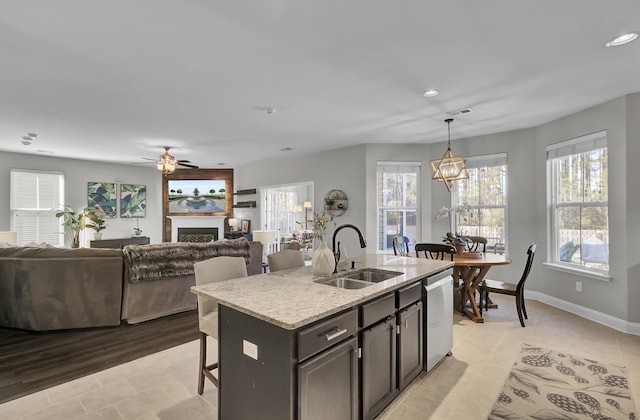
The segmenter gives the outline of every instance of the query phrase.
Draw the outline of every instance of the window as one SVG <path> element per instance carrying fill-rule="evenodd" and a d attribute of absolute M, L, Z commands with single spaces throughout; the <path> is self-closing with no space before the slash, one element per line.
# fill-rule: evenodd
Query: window
<path fill-rule="evenodd" d="M 266 230 L 273 230 L 278 232 L 279 237 L 292 235 L 294 231 L 302 230 L 305 226 L 304 221 L 305 217 L 313 219 L 313 209 L 304 209 L 301 211 L 296 211 L 296 206 L 302 206 L 304 201 L 309 201 L 313 204 L 313 183 L 309 182 L 261 188 L 264 203 L 262 214 L 262 228 Z"/>
<path fill-rule="evenodd" d="M 392 241 L 394 236 L 399 235 L 409 237 L 409 244 L 415 244 L 418 238 L 419 226 L 419 188 L 420 162 L 379 162 L 377 168 L 378 237 L 378 250 L 385 251 L 393 249 Z"/>
<path fill-rule="evenodd" d="M 454 207 L 457 217 L 453 218 L 455 232 L 461 232 L 465 235 L 486 237 L 487 241 L 487 250 L 501 252 L 505 250 L 506 244 L 506 215 L 507 193 L 507 154 L 497 154 L 465 158 L 469 174 L 469 179 L 457 181 L 453 195 Z"/>
<path fill-rule="evenodd" d="M 23 245 L 30 242 L 46 242 L 53 245 L 64 246 L 63 228 L 61 226 L 61 220 L 55 216 L 64 201 L 64 174 L 52 172 L 42 172 L 12 169 L 10 175 L 10 207 L 12 230 L 17 231 L 18 243 Z"/>
<path fill-rule="evenodd" d="M 606 130 L 586 136 L 555 144 L 547 147 L 547 159 L 550 183 L 551 215 L 551 261 L 569 267 L 573 266 L 598 272 L 609 272 L 608 185 L 608 159 Z"/>

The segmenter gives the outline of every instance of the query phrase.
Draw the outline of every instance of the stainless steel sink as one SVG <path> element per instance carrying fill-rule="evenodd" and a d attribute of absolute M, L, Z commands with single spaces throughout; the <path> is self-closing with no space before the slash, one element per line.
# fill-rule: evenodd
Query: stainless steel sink
<path fill-rule="evenodd" d="M 317 283 L 345 289 L 360 289 L 389 279 L 403 274 L 402 272 L 398 272 L 371 268 L 366 268 L 348 273 L 344 273 L 335 274 L 329 277 L 314 281 Z"/>
<path fill-rule="evenodd" d="M 346 289 L 358 289 L 373 285 L 373 283 L 355 279 L 340 277 L 332 278 L 317 280 L 315 282 L 335 287 Z"/>
<path fill-rule="evenodd" d="M 346 279 L 350 279 L 368 282 L 373 283 L 378 283 L 389 279 L 404 274 L 401 272 L 389 271 L 385 270 L 373 269 L 363 269 L 352 273 L 341 276 Z"/>

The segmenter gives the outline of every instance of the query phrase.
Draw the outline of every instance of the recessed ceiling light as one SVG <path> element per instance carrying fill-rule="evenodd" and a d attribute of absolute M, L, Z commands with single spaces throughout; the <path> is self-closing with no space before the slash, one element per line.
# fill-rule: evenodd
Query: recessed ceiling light
<path fill-rule="evenodd" d="M 423 96 L 428 97 L 433 97 L 438 95 L 439 93 L 440 92 L 436 89 L 429 89 L 424 92 Z"/>
<path fill-rule="evenodd" d="M 628 43 L 634 40 L 638 37 L 638 33 L 626 33 L 628 34 L 621 35 L 606 43 L 606 47 L 617 46 L 623 45 Z"/>

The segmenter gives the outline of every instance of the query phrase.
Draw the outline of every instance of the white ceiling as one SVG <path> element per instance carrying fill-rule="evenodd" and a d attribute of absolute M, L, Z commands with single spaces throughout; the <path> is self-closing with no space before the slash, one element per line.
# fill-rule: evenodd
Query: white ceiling
<path fill-rule="evenodd" d="M 363 143 L 430 143 L 446 140 L 446 113 L 471 106 L 473 113 L 456 118 L 450 129 L 453 139 L 535 126 L 623 95 L 640 91 L 640 40 L 620 47 L 606 49 L 605 42 L 625 32 L 640 30 L 640 0 L 233 0 L 0 0 L 0 150 L 129 163 L 161 155 L 163 145 L 173 146 L 172 155 L 203 167 L 234 166 L 268 158 L 294 156 Z M 21 145 L 21 138 L 30 131 L 39 134 L 30 146 Z M 434 99 L 421 96 L 428 87 L 441 90 Z M 264 111 L 275 107 L 274 115 Z"/>

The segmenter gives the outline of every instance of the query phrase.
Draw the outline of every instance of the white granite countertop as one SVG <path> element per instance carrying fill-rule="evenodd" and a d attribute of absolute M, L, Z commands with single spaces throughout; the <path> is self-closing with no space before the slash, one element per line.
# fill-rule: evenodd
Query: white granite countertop
<path fill-rule="evenodd" d="M 313 275 L 310 266 L 302 268 L 257 275 L 192 287 L 194 293 L 216 299 L 221 304 L 289 330 L 293 330 L 409 284 L 415 281 L 453 266 L 453 262 L 449 261 L 430 260 L 390 255 L 370 254 L 347 259 L 345 267 L 350 267 L 350 261 L 356 261 L 355 271 L 366 267 L 401 272 L 405 274 L 359 289 L 344 289 L 313 282 L 321 278 Z"/>

